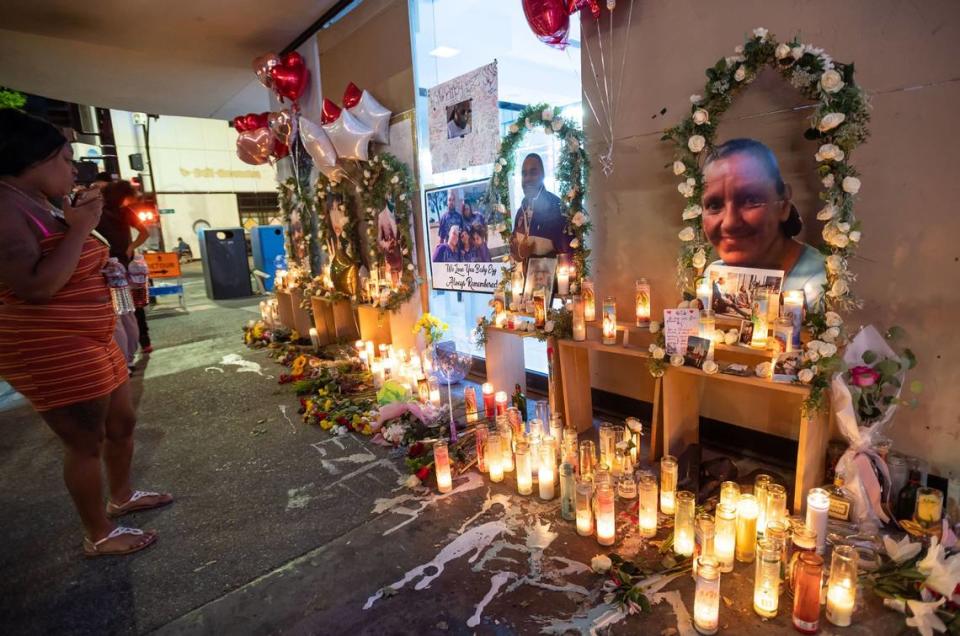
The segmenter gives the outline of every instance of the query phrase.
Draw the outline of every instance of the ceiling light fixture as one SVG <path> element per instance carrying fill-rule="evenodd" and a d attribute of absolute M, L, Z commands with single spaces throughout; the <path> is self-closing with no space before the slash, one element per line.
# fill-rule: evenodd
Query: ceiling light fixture
<path fill-rule="evenodd" d="M 431 51 L 429 55 L 439 58 L 451 58 L 455 56 L 460 54 L 461 50 L 446 46 L 441 45 Z"/>

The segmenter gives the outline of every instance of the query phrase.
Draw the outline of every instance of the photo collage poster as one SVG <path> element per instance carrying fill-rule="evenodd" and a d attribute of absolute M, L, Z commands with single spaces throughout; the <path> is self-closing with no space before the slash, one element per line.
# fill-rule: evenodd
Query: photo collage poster
<path fill-rule="evenodd" d="M 497 62 L 486 65 L 431 88 L 428 92 L 428 118 L 429 142 L 433 172 L 438 173 L 494 163 L 500 142 L 500 119 L 498 101 L 498 79 Z"/>

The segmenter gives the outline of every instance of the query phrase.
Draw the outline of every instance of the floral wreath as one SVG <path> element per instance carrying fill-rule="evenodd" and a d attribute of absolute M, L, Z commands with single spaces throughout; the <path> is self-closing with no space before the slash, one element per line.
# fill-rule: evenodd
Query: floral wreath
<path fill-rule="evenodd" d="M 678 235 L 682 243 L 678 265 L 678 282 L 687 300 L 695 297 L 695 285 L 710 260 L 712 249 L 703 229 L 700 201 L 703 188 L 702 159 L 713 146 L 720 117 L 730 106 L 737 93 L 754 80 L 763 67 L 770 65 L 806 97 L 818 103 L 804 137 L 821 143 L 815 155 L 823 189 L 819 196 L 825 205 L 816 218 L 827 222 L 822 231 L 827 276 L 822 303 L 807 310 L 804 324 L 811 332 L 812 340 L 806 344 L 797 380 L 812 387 L 804 406 L 808 409 L 818 408 L 831 376 L 842 364 L 838 348 L 846 339 L 841 332 L 843 322 L 838 312 L 860 306 L 850 288 L 855 276 L 848 270 L 848 262 L 861 238 L 860 225 L 853 212 L 853 204 L 861 185 L 857 172 L 847 160 L 851 152 L 868 137 L 867 124 L 870 118 L 866 93 L 854 82 L 854 65 L 837 62 L 822 50 L 794 39 L 780 44 L 765 28 L 757 28 L 742 46 L 736 47 L 734 56 L 722 58 L 706 72 L 705 96 L 691 95 L 691 113 L 678 125 L 665 131 L 663 139 L 676 143 L 676 159 L 673 163 L 673 174 L 687 177 L 677 186 L 687 203 L 682 215 L 684 227 Z M 652 345 L 651 373 L 661 376 L 665 365 L 662 353 L 657 357 L 654 347 L 663 348 L 661 342 Z"/>
<path fill-rule="evenodd" d="M 411 228 L 413 183 L 407 166 L 392 154 L 384 153 L 374 157 L 369 163 L 363 166 L 362 179 L 363 187 L 358 189 L 364 214 L 364 223 L 371 264 L 376 263 L 382 258 L 379 248 L 377 215 L 387 204 L 388 199 L 393 202 L 403 262 L 401 281 L 398 288 L 382 299 L 375 299 L 374 304 L 387 311 L 395 311 L 412 297 L 419 283 L 413 258 L 414 241 Z"/>
<path fill-rule="evenodd" d="M 559 186 L 562 211 L 567 221 L 564 232 L 572 237 L 571 244 L 577 277 L 569 282 L 572 292 L 578 289 L 580 281 L 589 274 L 589 258 L 590 250 L 585 247 L 586 239 L 592 227 L 584 207 L 590 164 L 585 148 L 583 131 L 574 121 L 560 117 L 560 109 L 542 103 L 525 107 L 519 114 L 517 120 L 508 127 L 507 135 L 502 139 L 495 163 L 488 196 L 491 202 L 498 229 L 505 243 L 509 245 L 512 234 L 512 220 L 509 208 L 509 178 L 515 167 L 515 152 L 527 132 L 540 125 L 546 134 L 553 135 L 565 141 L 556 173 Z M 511 277 L 515 264 L 511 262 L 510 266 L 504 269 L 499 288 L 504 288 Z"/>
<path fill-rule="evenodd" d="M 345 180 L 333 181 L 323 174 L 319 174 L 316 185 L 316 210 L 318 222 L 315 234 L 321 250 L 329 252 L 327 241 L 332 233 L 328 223 L 320 219 L 325 213 L 327 199 L 333 195 L 339 195 L 346 220 L 342 232 L 348 239 L 346 251 L 348 257 L 355 260 L 359 251 L 355 232 L 356 214 L 354 198 Z M 305 302 L 309 296 L 317 296 L 333 300 L 356 300 L 356 296 L 352 296 L 336 290 L 329 286 L 322 275 L 316 275 L 304 288 Z"/>
<path fill-rule="evenodd" d="M 314 203 L 311 196 L 302 196 L 297 180 L 292 176 L 278 185 L 278 201 L 282 214 L 284 225 L 289 228 L 293 211 L 298 212 L 303 228 L 303 234 L 301 239 L 295 243 L 293 235 L 289 233 L 291 249 L 289 254 L 295 255 L 302 252 L 307 255 L 307 261 L 305 269 L 312 269 L 311 257 L 316 239 L 316 227 L 315 229 L 316 212 L 313 208 Z M 305 266 L 304 262 L 295 264 Z"/>

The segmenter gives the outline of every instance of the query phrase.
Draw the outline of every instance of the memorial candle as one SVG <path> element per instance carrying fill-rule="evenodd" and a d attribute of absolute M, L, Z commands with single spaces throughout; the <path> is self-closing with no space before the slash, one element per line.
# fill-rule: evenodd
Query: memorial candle
<path fill-rule="evenodd" d="M 716 320 L 714 311 L 707 309 L 700 312 L 699 325 L 699 336 L 708 340 L 710 342 L 707 354 L 707 360 L 713 360 L 715 353 L 715 346 L 716 342 L 714 336 L 716 329 Z"/>
<path fill-rule="evenodd" d="M 592 483 L 585 480 L 577 482 L 575 493 L 576 519 L 577 532 L 581 536 L 590 536 L 593 532 L 592 496 L 593 492 Z"/>
<path fill-rule="evenodd" d="M 606 546 L 612 546 L 615 542 L 615 502 L 614 493 L 610 484 L 605 483 L 597 485 L 595 496 L 596 510 L 596 532 L 598 545 Z"/>
<path fill-rule="evenodd" d="M 488 471 L 486 462 L 487 448 L 487 443 L 489 434 L 489 430 L 486 425 L 478 424 L 475 430 L 475 437 L 477 464 L 478 471 L 482 473 Z"/>
<path fill-rule="evenodd" d="M 939 489 L 927 487 L 921 487 L 917 491 L 914 516 L 914 520 L 920 525 L 925 528 L 931 528 L 941 525 L 943 502 L 943 492 Z"/>
<path fill-rule="evenodd" d="M 656 537 L 658 524 L 658 487 L 654 474 L 645 472 L 640 475 L 638 488 L 639 510 L 638 519 L 640 536 L 646 538 Z"/>
<path fill-rule="evenodd" d="M 487 449 L 486 458 L 489 475 L 491 482 L 498 483 L 503 480 L 502 452 L 500 435 L 496 432 L 489 432 L 487 440 Z"/>
<path fill-rule="evenodd" d="M 632 417 L 627 417 L 625 422 L 628 433 L 628 440 L 630 443 L 629 452 L 633 463 L 637 464 L 643 433 L 643 426 L 639 419 Z"/>
<path fill-rule="evenodd" d="M 501 438 L 501 461 L 504 472 L 512 472 L 515 466 L 514 462 L 512 430 L 506 416 L 497 416 L 497 429 Z"/>
<path fill-rule="evenodd" d="M 778 608 L 780 587 L 781 553 L 779 544 L 773 540 L 763 539 L 757 542 L 757 556 L 755 574 L 754 596 L 753 607 L 755 612 L 762 617 L 771 618 L 776 616 Z"/>
<path fill-rule="evenodd" d="M 439 406 L 441 403 L 441 397 L 439 385 L 438 381 L 434 378 L 430 378 L 428 381 L 429 389 L 429 393 L 430 403 L 435 406 Z"/>
<path fill-rule="evenodd" d="M 551 500 L 555 497 L 556 460 L 555 440 L 551 437 L 546 437 L 542 439 L 541 448 L 540 460 L 538 468 L 539 496 L 541 500 Z"/>
<path fill-rule="evenodd" d="M 717 507 L 715 517 L 715 530 L 714 549 L 722 572 L 729 572 L 733 570 L 735 555 L 737 520 L 737 510 L 735 505 L 721 503 Z"/>
<path fill-rule="evenodd" d="M 607 345 L 615 345 L 617 340 L 616 300 L 612 297 L 607 297 L 604 301 L 602 315 L 602 344 Z"/>
<path fill-rule="evenodd" d="M 759 474 L 755 477 L 754 486 L 754 497 L 756 498 L 758 510 L 757 521 L 757 535 L 763 535 L 766 523 L 766 514 L 767 492 L 768 487 L 772 482 L 772 477 L 767 474 Z"/>
<path fill-rule="evenodd" d="M 595 444 L 590 440 L 584 440 L 579 443 L 579 462 L 580 478 L 586 480 L 592 480 L 596 467 L 596 451 Z"/>
<path fill-rule="evenodd" d="M 524 283 L 524 279 L 522 266 L 518 263 L 513 271 L 511 289 L 511 308 L 518 310 L 522 309 L 520 305 L 523 293 Z"/>
<path fill-rule="evenodd" d="M 635 283 L 635 309 L 636 327 L 642 327 L 650 325 L 651 305 L 651 287 L 646 278 L 640 278 Z"/>
<path fill-rule="evenodd" d="M 721 483 L 719 503 L 736 507 L 740 494 L 739 483 L 732 481 L 725 481 Z"/>
<path fill-rule="evenodd" d="M 826 617 L 829 622 L 837 626 L 844 627 L 851 625 L 856 599 L 857 565 L 858 557 L 854 547 L 845 545 L 838 545 L 833 548 L 827 593 L 826 610 Z"/>
<path fill-rule="evenodd" d="M 717 633 L 719 626 L 720 588 L 720 573 L 719 562 L 715 557 L 707 556 L 702 556 L 697 558 L 696 569 L 696 580 L 693 616 L 693 623 L 697 632 L 708 636 Z"/>
<path fill-rule="evenodd" d="M 586 338 L 586 332 L 584 302 L 582 296 L 576 294 L 573 298 L 572 321 L 572 336 L 574 341 L 584 341 Z"/>
<path fill-rule="evenodd" d="M 320 345 L 317 328 L 311 327 L 309 330 L 309 336 L 311 344 L 314 349 L 319 349 Z"/>
<path fill-rule="evenodd" d="M 801 345 L 801 331 L 803 318 L 804 304 L 804 292 L 800 290 L 785 291 L 783 297 L 783 316 L 791 321 L 793 326 L 792 337 L 792 343 L 794 348 L 799 348 Z"/>
<path fill-rule="evenodd" d="M 806 634 L 815 634 L 819 629 L 820 603 L 823 565 L 823 559 L 815 553 L 804 552 L 799 555 L 793 574 L 794 580 L 793 584 L 794 600 L 792 618 L 794 626 L 800 632 Z"/>
<path fill-rule="evenodd" d="M 808 493 L 807 497 L 806 526 L 815 532 L 817 536 L 816 543 L 816 550 L 818 554 L 822 554 L 825 546 L 829 507 L 829 493 L 825 490 L 821 488 L 813 488 Z"/>
<path fill-rule="evenodd" d="M 563 462 L 560 467 L 561 515 L 563 519 L 568 521 L 575 520 L 575 496 L 576 480 L 573 465 L 567 462 Z"/>
<path fill-rule="evenodd" d="M 612 424 L 605 422 L 601 422 L 599 429 L 599 464 L 609 469 L 613 464 L 613 459 L 617 441 L 614 435 L 614 430 Z"/>
<path fill-rule="evenodd" d="M 574 468 L 575 473 L 578 473 L 578 435 L 576 429 L 572 427 L 568 427 L 563 430 L 562 437 L 563 441 L 561 453 L 561 462 L 565 462 L 571 464 Z"/>
<path fill-rule="evenodd" d="M 431 375 L 433 368 L 433 363 L 432 358 L 428 350 L 424 350 L 421 354 L 421 360 L 422 370 L 425 375 Z M 368 343 L 368 350 L 372 351 L 371 343 Z"/>
<path fill-rule="evenodd" d="M 672 515 L 675 513 L 675 495 L 678 473 L 678 465 L 676 457 L 666 455 L 661 458 L 660 493 L 660 507 L 663 514 Z"/>
<path fill-rule="evenodd" d="M 433 446 L 435 470 L 438 489 L 440 493 L 446 493 L 452 491 L 452 482 L 448 449 L 446 442 L 442 441 L 436 441 Z"/>
<path fill-rule="evenodd" d="M 768 486 L 767 491 L 767 499 L 765 511 L 765 522 L 768 528 L 772 522 L 786 522 L 787 518 L 787 512 L 786 503 L 787 495 L 786 488 L 782 485 L 773 483 Z M 766 527 L 764 531 L 766 534 Z"/>
<path fill-rule="evenodd" d="M 488 382 L 482 384 L 481 388 L 485 410 L 485 414 L 486 418 L 492 420 L 495 416 L 496 413 L 495 408 L 495 398 L 493 385 Z"/>
<path fill-rule="evenodd" d="M 586 322 L 593 322 L 596 318 L 596 301 L 594 285 L 592 281 L 586 278 L 582 282 L 582 294 L 584 305 L 584 317 Z"/>
<path fill-rule="evenodd" d="M 502 391 L 498 391 L 495 395 L 495 415 L 497 416 L 506 414 L 508 399 L 506 392 Z"/>
<path fill-rule="evenodd" d="M 544 289 L 539 289 L 534 292 L 533 298 L 534 308 L 534 325 L 536 328 L 541 329 L 545 326 L 546 320 L 546 295 Z"/>
<path fill-rule="evenodd" d="M 532 474 L 528 443 L 522 441 L 518 441 L 515 456 L 515 464 L 518 494 L 523 495 L 528 495 L 532 494 Z"/>
<path fill-rule="evenodd" d="M 569 292 L 570 271 L 567 265 L 560 264 L 557 269 L 557 288 L 559 296 L 567 296 Z"/>
<path fill-rule="evenodd" d="M 538 476 L 541 448 L 541 441 L 542 437 L 540 434 L 539 429 L 533 430 L 531 432 L 526 434 L 525 438 L 530 449 L 530 457 L 532 473 L 535 477 Z"/>
<path fill-rule="evenodd" d="M 678 556 L 687 557 L 693 555 L 695 542 L 695 495 L 688 491 L 681 491 L 676 494 L 674 533 L 674 551 Z"/>
<path fill-rule="evenodd" d="M 428 378 L 422 377 L 417 380 L 417 386 L 418 398 L 421 403 L 425 403 L 429 402 L 430 398 L 430 390 Z"/>
<path fill-rule="evenodd" d="M 745 563 L 753 562 L 755 558 L 758 508 L 756 497 L 750 494 L 742 494 L 738 502 L 737 511 L 736 556 L 737 561 Z"/>
<path fill-rule="evenodd" d="M 769 326 L 768 328 L 769 291 L 765 289 L 759 289 L 754 292 L 752 304 L 752 313 L 751 318 L 753 325 L 753 331 L 750 346 L 754 348 L 766 349 Z"/>
<path fill-rule="evenodd" d="M 705 278 L 703 278 L 697 288 L 697 298 L 701 309 L 712 309 L 712 288 L 709 281 Z"/>
<path fill-rule="evenodd" d="M 478 408 L 475 387 L 469 386 L 464 388 L 465 419 L 469 423 L 476 422 L 478 418 Z"/>

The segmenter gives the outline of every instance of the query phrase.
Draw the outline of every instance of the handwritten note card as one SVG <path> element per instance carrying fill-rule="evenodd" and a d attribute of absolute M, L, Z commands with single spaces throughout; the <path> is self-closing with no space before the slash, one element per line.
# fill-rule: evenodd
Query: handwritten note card
<path fill-rule="evenodd" d="M 666 351 L 668 355 L 683 354 L 686 349 L 688 336 L 698 336 L 699 326 L 699 309 L 664 309 L 664 331 Z"/>

